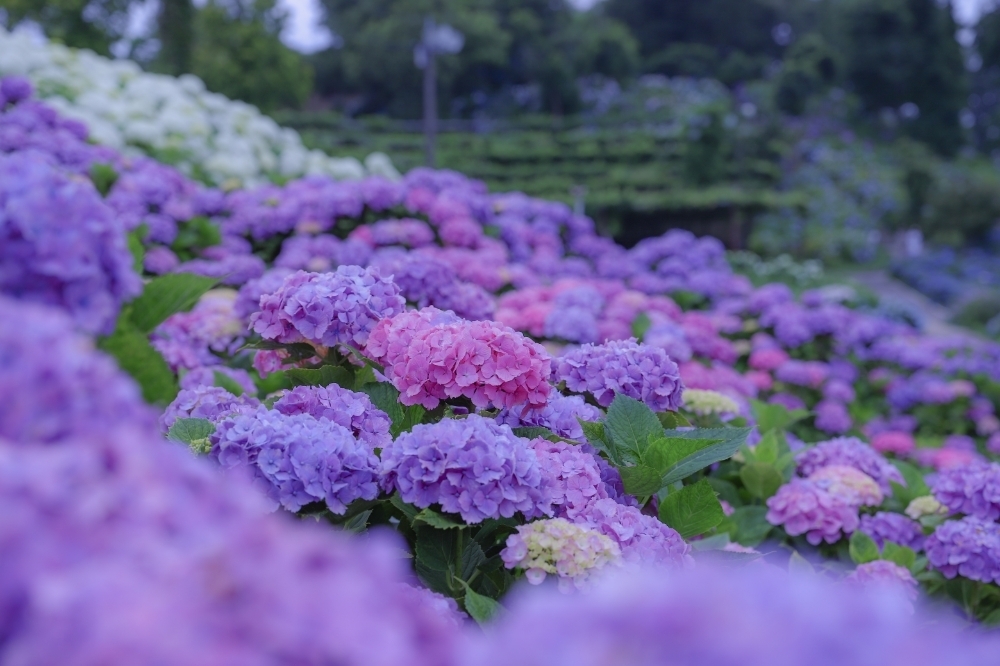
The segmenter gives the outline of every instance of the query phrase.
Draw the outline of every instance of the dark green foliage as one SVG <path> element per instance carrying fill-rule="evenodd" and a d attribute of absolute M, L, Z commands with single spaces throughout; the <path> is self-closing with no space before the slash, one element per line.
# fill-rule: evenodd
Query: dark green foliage
<path fill-rule="evenodd" d="M 123 36 L 128 25 L 128 9 L 133 0 L 0 0 L 0 9 L 6 10 L 8 27 L 13 27 L 25 19 L 37 22 L 49 38 L 72 47 L 90 49 L 101 55 L 110 55 L 110 45 Z"/>
<path fill-rule="evenodd" d="M 195 10 L 192 0 L 160 0 L 160 9 L 158 17 L 157 35 L 161 45 L 160 51 L 157 56 L 157 68 L 169 74 L 176 76 L 190 71 L 193 47 Z"/>
<path fill-rule="evenodd" d="M 835 82 L 838 68 L 833 54 L 821 35 L 811 32 L 795 42 L 789 49 L 783 62 L 783 67 L 776 84 L 775 103 L 780 110 L 791 115 L 801 115 L 805 112 L 810 99 L 823 92 Z"/>

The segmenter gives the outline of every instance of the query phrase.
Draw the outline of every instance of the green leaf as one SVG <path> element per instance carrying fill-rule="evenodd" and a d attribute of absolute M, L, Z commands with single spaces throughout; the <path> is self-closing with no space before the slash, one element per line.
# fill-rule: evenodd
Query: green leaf
<path fill-rule="evenodd" d="M 171 402 L 179 391 L 174 374 L 161 355 L 150 345 L 147 335 L 134 327 L 124 314 L 118 320 L 115 331 L 109 336 L 99 339 L 98 347 L 115 358 L 122 370 L 131 375 L 139 385 L 144 399 L 149 403 L 165 405 Z"/>
<path fill-rule="evenodd" d="M 348 389 L 353 385 L 353 378 L 352 373 L 343 367 L 330 365 L 324 365 L 314 369 L 302 368 L 291 368 L 283 371 L 294 386 L 314 386 L 323 387 L 335 384 Z"/>
<path fill-rule="evenodd" d="M 513 432 L 516 436 L 531 440 L 538 438 L 542 438 L 554 442 L 565 441 L 549 429 L 543 427 L 532 426 L 528 427 L 522 427 L 512 428 Z"/>
<path fill-rule="evenodd" d="M 932 494 L 924 478 L 924 473 L 915 466 L 905 461 L 895 459 L 891 461 L 895 467 L 899 470 L 906 482 L 906 489 L 910 499 Z"/>
<path fill-rule="evenodd" d="M 650 435 L 663 435 L 663 428 L 654 412 L 642 402 L 618 393 L 608 409 L 605 427 L 611 446 L 617 450 L 618 457 L 626 462 L 636 463 L 641 460 L 648 443 Z"/>
<path fill-rule="evenodd" d="M 189 310 L 196 304 L 200 297 L 217 284 L 218 280 L 186 273 L 176 273 L 159 276 L 147 283 L 141 295 L 131 303 L 131 322 L 142 333 L 149 334 L 162 322 L 175 313 Z"/>
<path fill-rule="evenodd" d="M 466 527 L 463 523 L 457 522 L 429 508 L 422 510 L 411 519 L 414 524 L 421 523 L 439 529 L 452 529 Z"/>
<path fill-rule="evenodd" d="M 453 588 L 455 565 L 453 561 L 457 531 L 449 530 L 439 530 L 431 528 L 418 529 L 414 552 L 414 565 L 416 572 L 428 587 L 435 591 L 452 597 L 456 592 Z"/>
<path fill-rule="evenodd" d="M 815 570 L 812 564 L 798 553 L 797 551 L 793 551 L 788 564 L 788 569 L 790 572 L 814 574 Z"/>
<path fill-rule="evenodd" d="M 364 531 L 368 524 L 368 521 L 372 513 L 372 509 L 368 509 L 353 516 L 344 522 L 341 527 L 348 532 L 357 533 Z"/>
<path fill-rule="evenodd" d="M 782 474 L 774 465 L 760 462 L 749 462 L 740 471 L 740 477 L 747 490 L 755 497 L 766 500 L 775 494 L 784 481 Z"/>
<path fill-rule="evenodd" d="M 721 523 L 725 517 L 722 507 L 708 481 L 703 478 L 696 483 L 672 492 L 659 503 L 659 516 L 661 521 L 674 529 L 686 540 L 709 531 Z"/>
<path fill-rule="evenodd" d="M 413 520 L 419 512 L 419 509 L 410 504 L 406 503 L 401 497 L 401 496 L 397 490 L 389 499 L 391 505 L 401 512 L 408 521 L 412 523 Z"/>
<path fill-rule="evenodd" d="M 245 392 L 242 386 L 232 378 L 218 371 L 214 371 L 213 374 L 214 382 L 215 386 L 222 388 L 236 396 L 241 396 Z"/>
<path fill-rule="evenodd" d="M 691 427 L 692 425 L 688 419 L 678 412 L 671 412 L 670 411 L 657 413 L 658 420 L 659 420 L 664 429 L 674 429 L 684 427 Z"/>
<path fill-rule="evenodd" d="M 708 551 L 721 549 L 731 543 L 728 533 L 717 534 L 693 541 L 690 544 L 693 550 L 700 551 Z"/>
<path fill-rule="evenodd" d="M 399 403 L 399 392 L 391 384 L 385 383 L 364 384 L 362 391 L 368 395 L 374 405 L 383 411 L 389 416 L 391 423 L 390 433 L 394 439 L 404 432 L 408 431 L 421 422 L 426 412 L 422 406 L 416 405 L 405 407 Z"/>
<path fill-rule="evenodd" d="M 462 581 L 465 591 L 463 602 L 466 611 L 475 621 L 481 625 L 485 624 L 497 616 L 503 608 L 496 600 L 480 594 L 476 592 L 466 583 Z"/>
<path fill-rule="evenodd" d="M 142 239 L 146 232 L 146 225 L 144 224 L 128 233 L 127 238 L 127 246 L 133 258 L 133 270 L 141 276 L 144 271 L 144 259 L 146 251 Z"/>
<path fill-rule="evenodd" d="M 718 441 L 718 443 L 709 445 L 682 459 L 668 470 L 663 479 L 663 485 L 670 485 L 717 462 L 731 458 L 745 442 L 751 428 L 718 428 L 716 429 L 698 429 L 687 431 L 667 431 L 665 435 L 669 438 L 678 437 L 703 440 L 709 439 Z"/>
<path fill-rule="evenodd" d="M 577 421 L 580 423 L 586 439 L 592 446 L 608 455 L 616 465 L 620 465 L 621 461 L 615 456 L 609 445 L 605 425 L 603 422 L 593 422 L 585 421 L 577 417 Z"/>
<path fill-rule="evenodd" d="M 462 559 L 460 565 L 460 575 L 463 582 L 471 579 L 478 569 L 487 562 L 487 558 L 480 544 L 474 540 L 469 539 L 465 544 L 462 554 Z"/>
<path fill-rule="evenodd" d="M 372 384 L 378 383 L 374 370 L 370 366 L 366 365 L 363 367 L 358 369 L 355 374 L 355 380 L 353 390 L 358 391 L 363 391 L 363 387 L 367 384 L 371 383 Z"/>
<path fill-rule="evenodd" d="M 618 468 L 623 482 L 624 491 L 628 494 L 643 497 L 652 495 L 658 492 L 663 486 L 661 472 L 645 465 L 632 466 Z"/>
<path fill-rule="evenodd" d="M 790 410 L 781 405 L 761 402 L 762 401 L 751 400 L 752 409 L 759 431 L 763 434 L 773 430 L 785 430 L 792 425 L 808 416 L 809 412 L 801 409 Z"/>
<path fill-rule="evenodd" d="M 707 439 L 695 439 L 676 437 L 665 437 L 661 435 L 650 436 L 648 445 L 642 457 L 642 463 L 658 471 L 662 477 L 671 468 L 682 460 L 703 449 L 719 442 L 719 440 Z"/>
<path fill-rule="evenodd" d="M 195 418 L 183 418 L 175 421 L 168 431 L 167 438 L 187 445 L 198 453 L 207 453 L 210 446 L 208 442 L 209 437 L 215 432 L 215 425 L 207 419 Z"/>
<path fill-rule="evenodd" d="M 119 175 L 115 168 L 110 164 L 101 162 L 96 162 L 91 165 L 90 172 L 90 178 L 96 188 L 102 197 L 106 197 L 115 183 L 118 179 Z"/>
<path fill-rule="evenodd" d="M 882 559 L 890 561 L 909 570 L 916 564 L 916 554 L 912 549 L 902 546 L 890 541 L 885 541 L 882 552 Z"/>
<path fill-rule="evenodd" d="M 788 448 L 787 443 L 781 433 L 777 431 L 772 430 L 767 432 L 754 449 L 749 449 L 748 459 L 764 463 L 776 463 L 782 455 L 788 452 Z"/>
<path fill-rule="evenodd" d="M 773 527 L 766 519 L 767 507 L 763 506 L 745 506 L 736 508 L 731 516 L 726 519 L 732 526 L 730 533 L 732 540 L 746 546 L 756 546 L 765 539 Z"/>
<path fill-rule="evenodd" d="M 851 535 L 849 543 L 849 552 L 852 559 L 856 564 L 862 564 L 878 560 L 880 555 L 878 547 L 874 540 L 862 531 L 858 530 Z"/>
<path fill-rule="evenodd" d="M 182 259 L 189 259 L 195 257 L 198 251 L 221 243 L 221 232 L 218 226 L 205 216 L 197 216 L 178 226 L 177 235 L 170 248 Z"/>
<path fill-rule="evenodd" d="M 645 312 L 640 312 L 633 321 L 631 326 L 632 334 L 637 340 L 641 342 L 648 331 L 652 324 L 651 320 Z"/>

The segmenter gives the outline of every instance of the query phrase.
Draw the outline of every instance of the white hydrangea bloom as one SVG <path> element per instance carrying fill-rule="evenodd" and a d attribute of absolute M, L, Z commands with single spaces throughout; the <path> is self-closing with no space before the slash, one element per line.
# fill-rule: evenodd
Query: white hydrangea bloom
<path fill-rule="evenodd" d="M 740 408 L 736 401 L 729 397 L 716 391 L 696 389 L 685 389 L 683 393 L 683 400 L 684 408 L 696 414 L 701 415 L 717 414 L 721 415 L 738 413 Z"/>
<path fill-rule="evenodd" d="M 0 26 L 0 76 L 21 74 L 33 82 L 38 95 L 64 115 L 87 124 L 92 140 L 133 156 L 147 151 L 175 155 L 175 165 L 191 176 L 196 170 L 216 184 L 251 186 L 266 182 L 275 175 L 291 178 L 318 173 L 338 179 L 358 179 L 371 173 L 394 179 L 401 177 L 387 157 L 379 152 L 366 158 L 366 166 L 355 158 L 335 158 L 318 151 L 308 151 L 295 131 L 282 127 L 253 106 L 207 91 L 202 81 L 191 75 L 172 77 L 144 72 L 134 61 L 108 59 L 85 50 L 75 50 L 21 33 L 12 33 Z"/>
<path fill-rule="evenodd" d="M 618 564 L 621 560 L 620 547 L 609 537 L 588 527 L 572 523 L 562 517 L 537 521 L 518 527 L 516 532 L 509 537 L 501 556 L 507 568 L 524 568 L 526 577 L 531 584 L 540 584 L 548 574 L 559 576 L 560 589 L 566 591 L 583 586 L 592 573 L 610 564 Z"/>

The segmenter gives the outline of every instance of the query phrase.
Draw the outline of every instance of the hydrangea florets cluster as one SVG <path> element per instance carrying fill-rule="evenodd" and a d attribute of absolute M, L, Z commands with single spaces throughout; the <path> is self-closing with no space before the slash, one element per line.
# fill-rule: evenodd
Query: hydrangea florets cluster
<path fill-rule="evenodd" d="M 650 566 L 660 565 L 679 566 L 686 565 L 690 560 L 690 548 L 676 531 L 655 518 L 644 514 L 636 506 L 627 506 L 610 498 L 593 501 L 575 522 L 586 525 L 611 538 L 621 549 L 623 561 L 634 564 Z"/>
<path fill-rule="evenodd" d="M 352 391 L 334 384 L 326 387 L 312 386 L 300 386 L 284 393 L 273 403 L 273 408 L 285 415 L 307 414 L 317 419 L 325 418 L 351 431 L 353 435 L 374 449 L 384 448 L 391 440 L 390 429 L 391 422 L 387 414 L 374 406 L 367 394 Z"/>
<path fill-rule="evenodd" d="M 234 309 L 236 292 L 220 289 L 207 292 L 190 311 L 173 314 L 157 327 L 151 337 L 151 343 L 175 371 L 182 368 L 191 369 L 220 364 L 220 358 L 217 354 L 232 354 L 242 345 L 246 331 L 244 324 L 236 315 Z"/>
<path fill-rule="evenodd" d="M 921 525 L 915 521 L 901 514 L 890 512 L 879 512 L 873 515 L 865 515 L 861 516 L 860 530 L 869 536 L 882 548 L 885 542 L 890 541 L 898 545 L 910 548 L 915 551 L 920 551 L 923 547 L 925 537 Z"/>
<path fill-rule="evenodd" d="M 276 293 L 262 295 L 260 302 L 261 310 L 250 317 L 251 327 L 265 339 L 287 344 L 305 342 L 321 347 L 330 347 L 340 344 L 359 346 L 365 345 L 372 330 L 381 319 L 401 313 L 406 303 L 390 279 L 381 277 L 377 271 L 356 266 L 342 266 L 332 273 L 314 274 L 300 271 L 288 276 Z"/>
<path fill-rule="evenodd" d="M 598 570 L 619 560 L 621 556 L 620 548 L 611 538 L 590 528 L 572 523 L 564 518 L 553 518 L 529 523 L 518 527 L 516 532 L 509 536 L 501 556 L 507 568 L 523 568 L 529 583 L 540 584 L 548 574 L 559 576 L 560 587 L 567 590 L 584 586 L 588 577 Z"/>
<path fill-rule="evenodd" d="M 700 389 L 684 389 L 683 394 L 684 408 L 698 415 L 707 415 L 716 414 L 721 415 L 739 413 L 739 405 L 730 397 L 716 391 Z"/>
<path fill-rule="evenodd" d="M 959 520 L 949 520 L 942 523 L 926 540 L 924 549 L 930 565 L 949 578 L 960 575 L 973 580 L 985 582 L 1000 582 L 1000 524 L 972 516 L 968 516 Z"/>
<path fill-rule="evenodd" d="M 905 510 L 906 515 L 914 520 L 918 520 L 923 516 L 944 515 L 948 515 L 948 508 L 942 504 L 932 495 L 914 498 L 910 502 Z"/>
<path fill-rule="evenodd" d="M 348 429 L 324 418 L 317 419 L 305 414 L 288 416 L 262 406 L 251 412 L 233 414 L 220 421 L 210 440 L 212 444 L 211 455 L 224 468 L 229 469 L 247 466 L 252 469 L 254 480 L 261 484 L 270 498 L 277 504 L 293 512 L 312 502 L 325 502 L 333 513 L 343 514 L 350 503 L 358 499 L 373 500 L 378 494 L 378 460 L 368 443 L 358 441 Z"/>
<path fill-rule="evenodd" d="M 807 477 L 817 486 L 855 506 L 877 506 L 882 503 L 883 494 L 877 483 L 869 476 L 853 467 L 835 464 L 820 468 Z"/>
<path fill-rule="evenodd" d="M 199 418 L 215 422 L 235 411 L 253 411 L 260 404 L 257 399 L 245 394 L 238 397 L 223 388 L 210 385 L 204 385 L 189 389 L 182 389 L 165 410 L 160 419 L 161 429 L 165 434 L 178 419 Z"/>
<path fill-rule="evenodd" d="M 535 426 L 547 428 L 562 437 L 581 441 L 585 437 L 579 420 L 594 422 L 603 419 L 603 412 L 598 408 L 585 402 L 581 396 L 565 396 L 553 391 L 544 407 L 530 409 L 521 414 L 516 410 L 503 410 L 497 415 L 497 420 L 512 427 L 527 426 Z"/>
<path fill-rule="evenodd" d="M 410 432 L 402 434 L 382 450 L 381 473 L 382 486 L 388 491 L 398 490 L 403 500 L 422 508 L 438 505 L 447 513 L 459 514 L 465 522 L 472 524 L 491 518 L 508 518 L 519 512 L 528 518 L 551 514 L 551 497 L 537 455 L 528 440 L 515 436 L 509 427 L 476 415 L 462 419 L 446 419 L 437 423 L 416 425 Z"/>
<path fill-rule="evenodd" d="M 794 536 L 804 534 L 811 545 L 818 545 L 824 541 L 831 543 L 838 541 L 842 535 L 851 533 L 858 528 L 859 522 L 857 507 L 842 497 L 828 492 L 815 483 L 806 479 L 794 478 L 791 482 L 782 486 L 774 496 L 767 500 L 768 511 L 766 518 L 771 524 L 782 526 L 789 535 Z"/>
<path fill-rule="evenodd" d="M 400 391 L 400 402 L 406 405 L 420 404 L 431 410 L 449 398 L 466 397 L 479 409 L 490 407 L 531 409 L 544 406 L 552 389 L 547 381 L 550 371 L 550 358 L 544 348 L 516 331 L 491 321 L 468 321 L 439 316 L 440 311 L 408 313 L 382 321 L 374 330 L 366 352 L 384 365 L 386 378 Z"/>
<path fill-rule="evenodd" d="M 893 562 L 885 560 L 877 560 L 858 565 L 856 569 L 847 576 L 846 581 L 866 587 L 876 587 L 893 589 L 902 593 L 911 601 L 917 600 L 918 592 L 918 585 L 909 570 Z"/>
<path fill-rule="evenodd" d="M 915 446 L 915 442 L 913 436 L 907 432 L 893 431 L 885 431 L 876 434 L 872 437 L 871 444 L 874 449 L 882 453 L 907 454 L 914 450 Z"/>
<path fill-rule="evenodd" d="M 610 497 L 601 478 L 601 469 L 594 456 L 578 447 L 561 442 L 553 442 L 543 439 L 535 439 L 533 446 L 542 467 L 542 472 L 551 493 L 553 507 L 556 516 L 576 521 L 592 502 Z"/>
<path fill-rule="evenodd" d="M 142 283 L 132 266 L 133 259 L 126 245 L 124 227 L 88 180 L 64 173 L 36 151 L 0 155 L 0 294 L 58 307 L 69 313 L 80 329 L 89 333 L 111 334 L 122 303 L 141 293 Z"/>
<path fill-rule="evenodd" d="M 572 350 L 556 360 L 553 375 L 554 383 L 565 382 L 567 389 L 574 392 L 592 394 L 600 405 L 605 407 L 610 405 L 615 395 L 620 394 L 642 401 L 654 411 L 676 410 L 680 407 L 683 388 L 678 367 L 662 349 L 638 343 L 635 339 L 611 341 L 601 345 L 587 344 Z"/>
<path fill-rule="evenodd" d="M 891 493 L 890 481 L 905 485 L 902 475 L 889 461 L 868 445 L 853 437 L 842 437 L 826 441 L 806 450 L 797 456 L 797 466 L 799 474 L 808 476 L 818 469 L 830 465 L 846 465 L 856 468 L 874 479 L 885 494 Z"/>
<path fill-rule="evenodd" d="M 970 515 L 990 520 L 997 520 L 1000 516 L 1000 464 L 995 463 L 977 462 L 969 465 L 942 470 L 931 479 L 930 486 L 935 497 L 952 512 Z"/>

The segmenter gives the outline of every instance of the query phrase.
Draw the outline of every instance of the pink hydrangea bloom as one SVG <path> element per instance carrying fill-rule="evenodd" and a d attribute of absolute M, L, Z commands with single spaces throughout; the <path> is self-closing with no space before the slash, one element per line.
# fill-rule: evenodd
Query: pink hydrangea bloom
<path fill-rule="evenodd" d="M 865 473 L 851 466 L 835 464 L 820 468 L 809 476 L 809 480 L 830 493 L 842 498 L 849 503 L 856 506 L 878 506 L 883 501 L 883 494 L 877 482 Z"/>
<path fill-rule="evenodd" d="M 907 454 L 914 450 L 915 446 L 915 442 L 913 437 L 910 433 L 895 431 L 887 431 L 874 435 L 871 440 L 871 446 L 881 453 Z"/>
<path fill-rule="evenodd" d="M 857 529 L 860 521 L 856 507 L 842 497 L 826 491 L 811 480 L 796 478 L 789 483 L 781 487 L 776 494 L 767 501 L 768 512 L 766 518 L 771 524 L 782 526 L 789 535 L 794 536 L 805 534 L 809 544 L 818 545 L 824 541 L 831 543 L 838 541 L 842 535 L 849 534 Z"/>

